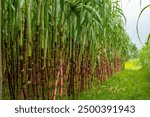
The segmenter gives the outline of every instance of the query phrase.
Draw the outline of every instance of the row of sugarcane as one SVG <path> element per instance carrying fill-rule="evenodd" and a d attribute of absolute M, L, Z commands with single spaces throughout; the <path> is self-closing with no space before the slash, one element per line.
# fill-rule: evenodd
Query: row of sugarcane
<path fill-rule="evenodd" d="M 148 38 L 145 44 L 143 45 L 143 47 L 141 48 L 141 50 L 140 50 L 140 61 L 142 66 L 144 66 L 142 67 L 144 70 L 147 71 L 148 73 L 150 73 L 150 41 L 149 40 L 150 40 L 150 34 L 148 35 Z M 150 74 L 149 75 L 150 75 Z"/>
<path fill-rule="evenodd" d="M 140 50 L 140 60 L 142 67 L 145 71 L 148 71 L 146 72 L 150 73 L 150 32 L 148 35 L 147 33 L 147 38 L 145 42 Z M 141 18 L 143 13 L 147 10 L 149 10 L 150 6 L 150 4 L 147 5 L 143 8 L 139 14 L 136 27 L 137 31 L 137 33 L 139 40 L 141 43 L 142 45 L 141 36 L 140 38 L 139 24 Z M 148 74 L 149 76 L 150 74 Z M 141 2 L 142 4 L 142 1 Z"/>
<path fill-rule="evenodd" d="M 54 100 L 59 99 L 76 99 L 80 94 L 83 91 L 91 89 L 94 81 L 102 83 L 114 74 L 122 70 L 123 63 L 127 58 L 129 50 L 130 40 L 124 28 L 125 23 L 125 19 L 119 5 L 119 1 L 103 0 L 2 0 L 2 10 L 1 17 L 2 19 L 1 24 L 2 32 L 1 30 L 2 38 L 2 60 L 3 64 L 2 68 L 3 72 L 3 99 L 50 99 Z"/>

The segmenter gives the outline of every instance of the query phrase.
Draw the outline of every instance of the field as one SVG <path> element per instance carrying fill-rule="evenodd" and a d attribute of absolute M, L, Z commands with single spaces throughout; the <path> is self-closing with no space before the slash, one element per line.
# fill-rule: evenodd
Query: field
<path fill-rule="evenodd" d="M 148 39 L 140 50 L 136 46 L 132 41 L 125 28 L 127 23 L 126 18 L 118 0 L 0 0 L 0 99 L 15 100 L 46 100 L 93 99 L 149 99 L 150 92 L 149 94 L 150 50 L 150 35 L 148 35 Z M 142 10 L 137 20 L 137 34 L 138 32 L 138 23 L 143 11 L 149 7 L 149 5 Z"/>
<path fill-rule="evenodd" d="M 118 73 L 109 79 L 108 80 L 108 81 L 101 85 L 95 84 L 94 85 L 91 91 L 87 91 L 83 93 L 79 99 L 85 99 L 90 100 L 88 99 L 95 100 L 150 100 L 150 76 L 149 78 L 150 73 L 147 72 L 142 69 L 140 63 L 139 65 L 139 60 L 131 60 L 127 62 L 126 63 L 126 69 L 123 71 L 119 73 Z"/>

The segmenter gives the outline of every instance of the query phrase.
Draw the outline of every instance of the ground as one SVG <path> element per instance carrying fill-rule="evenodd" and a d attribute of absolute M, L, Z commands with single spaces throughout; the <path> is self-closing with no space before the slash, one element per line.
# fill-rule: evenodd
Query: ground
<path fill-rule="evenodd" d="M 125 70 L 115 75 L 107 80 L 106 82 L 101 85 L 101 84 L 94 83 L 93 87 L 90 91 L 86 91 L 81 94 L 78 99 L 93 100 L 150 100 L 150 74 L 142 68 L 139 62 L 139 60 L 135 59 L 133 60 L 131 60 L 125 63 Z"/>

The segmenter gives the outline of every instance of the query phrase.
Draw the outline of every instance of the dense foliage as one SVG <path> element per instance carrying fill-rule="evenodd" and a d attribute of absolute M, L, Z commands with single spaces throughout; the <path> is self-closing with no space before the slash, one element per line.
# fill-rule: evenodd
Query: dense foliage
<path fill-rule="evenodd" d="M 129 51 L 130 49 L 129 54 L 128 60 L 129 59 L 139 58 L 140 55 L 139 50 L 136 46 L 136 45 L 131 43 L 130 46 L 130 47 Z"/>
<path fill-rule="evenodd" d="M 4 99 L 67 99 L 71 97 L 75 98 L 81 92 L 92 87 L 93 80 L 96 80 L 101 83 L 104 81 L 110 76 L 122 69 L 122 63 L 127 59 L 129 52 L 129 47 L 131 43 L 127 34 L 124 28 L 125 20 L 122 10 L 120 8 L 118 0 L 114 1 L 110 0 L 2 0 L 2 27 L 2 36 L 3 80 L 4 80 L 3 87 L 3 95 Z M 6 98 L 5 94 L 10 95 Z"/>
<path fill-rule="evenodd" d="M 144 69 L 150 72 L 150 42 L 147 42 L 143 48 L 141 49 L 140 54 L 140 58 L 142 65 Z"/>
<path fill-rule="evenodd" d="M 144 69 L 148 71 L 149 73 L 150 69 L 150 34 L 149 32 L 147 40 L 144 45 L 140 51 L 140 58 L 143 68 Z M 137 24 L 137 33 L 140 41 L 141 41 L 139 33 L 139 22 L 141 17 L 145 10 L 149 9 L 150 5 L 148 5 L 144 7 L 141 11 L 138 17 Z"/>

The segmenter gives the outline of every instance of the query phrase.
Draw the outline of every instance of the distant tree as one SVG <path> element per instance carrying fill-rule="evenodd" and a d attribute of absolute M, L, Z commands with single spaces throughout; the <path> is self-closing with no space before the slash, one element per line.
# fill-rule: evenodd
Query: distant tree
<path fill-rule="evenodd" d="M 138 58 L 139 56 L 139 51 L 135 44 L 131 43 L 130 48 L 129 58 L 131 59 L 134 58 Z"/>

